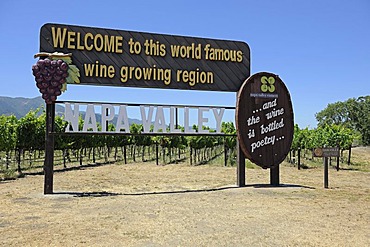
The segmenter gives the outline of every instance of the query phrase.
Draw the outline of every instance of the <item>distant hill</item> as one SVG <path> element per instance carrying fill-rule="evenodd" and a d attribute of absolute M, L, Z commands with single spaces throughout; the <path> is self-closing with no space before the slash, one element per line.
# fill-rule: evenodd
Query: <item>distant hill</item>
<path fill-rule="evenodd" d="M 31 110 L 35 110 L 39 108 L 46 106 L 44 101 L 41 97 L 29 98 L 18 97 L 14 98 L 2 96 L 0 96 L 0 115 L 14 115 L 18 118 L 20 118 L 24 116 Z"/>
<path fill-rule="evenodd" d="M 15 115 L 18 119 L 26 115 L 29 111 L 38 109 L 39 108 L 41 109 L 45 108 L 45 102 L 41 96 L 33 98 L 27 98 L 19 97 L 11 98 L 13 97 L 0 96 L 0 115 Z M 64 114 L 64 107 L 60 105 L 56 105 L 56 115 L 60 115 Z M 141 120 L 128 118 L 130 124 L 135 123 L 140 124 L 143 122 Z M 101 115 L 96 113 L 97 122 L 101 122 Z M 117 117 L 115 117 L 112 122 L 115 123 Z M 82 117 L 84 117 L 84 113 L 81 113 Z"/>

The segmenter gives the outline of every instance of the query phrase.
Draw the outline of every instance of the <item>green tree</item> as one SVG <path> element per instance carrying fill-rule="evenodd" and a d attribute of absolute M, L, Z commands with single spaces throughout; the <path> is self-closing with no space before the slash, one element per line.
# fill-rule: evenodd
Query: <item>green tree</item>
<path fill-rule="evenodd" d="M 17 140 L 17 126 L 18 122 L 15 116 L 13 115 L 9 116 L 1 115 L 0 118 L 0 149 L 1 151 L 5 151 L 6 155 L 6 169 L 10 168 L 9 167 L 10 152 L 15 149 L 16 144 Z"/>
<path fill-rule="evenodd" d="M 143 128 L 144 127 L 140 124 L 136 124 L 135 123 L 131 124 L 129 128 L 130 128 L 130 133 L 132 134 L 131 138 L 131 142 L 132 146 L 131 147 L 132 149 L 131 154 L 133 158 L 133 161 L 136 162 L 136 151 L 137 147 L 141 141 L 142 136 L 138 134 L 140 134 Z"/>
<path fill-rule="evenodd" d="M 315 116 L 318 122 L 318 126 L 333 125 L 331 124 L 340 125 L 346 127 L 359 132 L 361 135 L 361 140 L 364 145 L 370 145 L 370 96 L 363 96 L 356 98 L 351 98 L 343 102 L 337 102 L 330 104 L 324 109 L 316 114 Z"/>
<path fill-rule="evenodd" d="M 21 156 L 24 155 L 25 151 L 28 150 L 30 154 L 35 150 L 40 150 L 44 149 L 45 145 L 45 113 L 38 117 L 37 116 L 39 109 L 35 109 L 37 110 L 32 110 L 28 112 L 25 116 L 19 119 L 17 129 L 17 133 L 16 150 L 18 154 L 16 155 L 18 168 L 17 167 L 18 173 L 21 173 Z"/>
<path fill-rule="evenodd" d="M 350 111 L 349 112 L 350 117 L 352 121 L 352 126 L 353 126 L 355 130 L 359 131 L 361 134 L 362 139 L 362 143 L 365 145 L 370 145 L 370 96 L 364 96 L 358 98 L 354 102 L 354 100 L 350 101 L 349 106 Z"/>
<path fill-rule="evenodd" d="M 227 162 L 228 159 L 229 161 L 231 156 L 232 158 L 232 154 L 236 152 L 236 148 L 237 140 L 235 136 L 226 136 L 224 137 L 225 157 L 225 166 Z M 221 128 L 221 132 L 226 134 L 230 134 L 235 135 L 236 133 L 236 129 L 233 122 L 222 122 Z"/>
<path fill-rule="evenodd" d="M 318 122 L 318 126 L 322 126 L 334 124 L 340 125 L 350 125 L 351 122 L 349 110 L 349 105 L 345 102 L 334 102 L 336 103 L 331 103 L 327 105 L 327 107 L 323 110 L 315 114 L 316 119 Z"/>
<path fill-rule="evenodd" d="M 41 115 L 38 119 L 37 114 L 39 109 L 33 111 L 29 111 L 24 117 L 20 118 L 18 122 L 17 135 L 17 142 L 16 147 L 22 150 L 28 150 L 44 148 L 45 130 L 42 125 L 46 125 L 44 119 Z"/>

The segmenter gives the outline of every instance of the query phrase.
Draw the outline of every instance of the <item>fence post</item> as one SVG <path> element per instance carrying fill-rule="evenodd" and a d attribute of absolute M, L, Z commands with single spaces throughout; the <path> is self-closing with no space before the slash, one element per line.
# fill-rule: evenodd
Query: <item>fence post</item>
<path fill-rule="evenodd" d="M 159 163 L 159 157 L 158 153 L 159 151 L 158 147 L 158 143 L 156 140 L 155 144 L 156 156 L 156 164 L 158 167 Z"/>
<path fill-rule="evenodd" d="M 227 164 L 227 149 L 226 142 L 226 138 L 224 135 L 224 146 L 223 144 L 224 152 L 224 165 L 226 168 Z"/>
<path fill-rule="evenodd" d="M 298 148 L 298 170 L 302 169 L 301 168 L 301 148 Z"/>
<path fill-rule="evenodd" d="M 352 163 L 350 162 L 351 156 L 352 147 L 350 144 L 348 156 L 348 160 L 347 165 L 350 165 Z"/>

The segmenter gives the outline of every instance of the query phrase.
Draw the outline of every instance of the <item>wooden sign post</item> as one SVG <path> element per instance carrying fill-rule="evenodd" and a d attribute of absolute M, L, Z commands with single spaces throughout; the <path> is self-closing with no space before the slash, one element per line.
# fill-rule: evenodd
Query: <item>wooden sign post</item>
<path fill-rule="evenodd" d="M 45 146 L 45 157 L 43 169 L 44 171 L 44 194 L 52 194 L 53 192 L 53 178 L 54 156 L 54 137 L 52 134 L 54 131 L 55 105 L 56 104 L 47 104 L 46 107 L 46 123 Z"/>
<path fill-rule="evenodd" d="M 237 134 L 240 146 L 245 156 L 257 165 L 265 169 L 270 168 L 270 183 L 275 186 L 279 185 L 279 164 L 284 160 L 290 149 L 293 137 L 294 128 L 293 117 L 293 110 L 290 95 L 284 83 L 277 75 L 266 72 L 260 72 L 249 77 L 244 83 L 238 93 L 236 112 L 236 122 Z"/>
<path fill-rule="evenodd" d="M 328 166 L 328 158 L 331 157 L 339 157 L 340 154 L 339 149 L 338 147 L 326 147 L 324 148 L 315 148 L 313 152 L 313 156 L 316 157 L 323 157 L 324 175 L 324 188 L 328 188 L 329 183 Z"/>

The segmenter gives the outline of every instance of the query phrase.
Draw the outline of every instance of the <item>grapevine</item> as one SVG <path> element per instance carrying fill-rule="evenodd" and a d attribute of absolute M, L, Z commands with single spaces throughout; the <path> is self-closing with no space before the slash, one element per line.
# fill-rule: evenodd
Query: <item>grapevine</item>
<path fill-rule="evenodd" d="M 72 64 L 71 53 L 67 54 L 59 53 L 49 53 L 41 52 L 43 53 L 38 53 L 34 56 L 35 58 L 40 57 L 40 58 L 32 67 L 32 72 L 35 77 L 36 85 L 42 95 L 42 98 L 45 100 L 46 104 L 52 104 L 67 88 L 67 83 L 80 83 L 79 79 L 80 75 L 79 70 L 76 66 Z"/>

